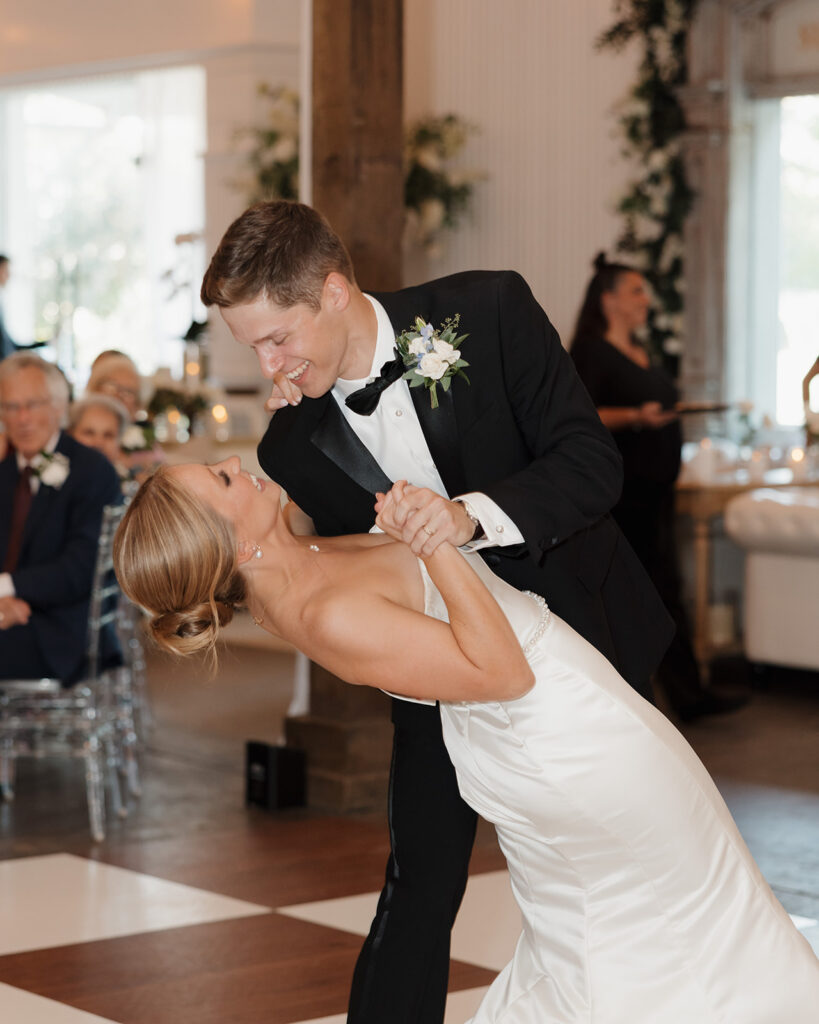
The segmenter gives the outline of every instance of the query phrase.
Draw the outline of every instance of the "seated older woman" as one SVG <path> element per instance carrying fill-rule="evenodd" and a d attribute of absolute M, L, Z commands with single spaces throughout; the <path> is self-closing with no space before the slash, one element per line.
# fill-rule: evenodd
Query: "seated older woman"
<path fill-rule="evenodd" d="M 117 399 L 126 407 L 130 421 L 134 421 L 140 409 L 141 379 L 136 365 L 128 355 L 118 350 L 109 349 L 99 354 L 93 362 L 86 390 L 88 394 L 104 394 Z"/>
<path fill-rule="evenodd" d="M 123 463 L 123 455 L 121 444 L 123 435 L 130 422 L 128 411 L 124 405 L 116 399 L 103 394 L 92 394 L 72 405 L 69 410 L 68 423 L 68 432 L 74 439 L 87 446 L 102 452 L 117 470 L 121 478 L 128 476 L 128 472 Z"/>
<path fill-rule="evenodd" d="M 130 356 L 118 350 L 110 349 L 99 354 L 93 362 L 85 396 L 104 395 L 117 400 L 125 406 L 129 420 L 120 442 L 122 450 L 121 463 L 130 477 L 141 481 L 148 472 L 164 461 L 162 450 L 155 443 L 152 431 L 146 430 L 146 424 L 139 419 L 141 408 L 141 378 L 137 368 Z"/>

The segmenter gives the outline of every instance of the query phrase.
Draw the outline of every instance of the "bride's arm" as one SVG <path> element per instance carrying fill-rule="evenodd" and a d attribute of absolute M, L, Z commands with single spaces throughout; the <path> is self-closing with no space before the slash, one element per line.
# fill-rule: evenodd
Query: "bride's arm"
<path fill-rule="evenodd" d="M 315 648 L 311 656 L 348 682 L 373 686 L 406 696 L 452 701 L 465 700 L 505 700 L 519 697 L 532 688 L 534 677 L 505 614 L 470 565 L 456 549 L 445 543 L 424 561 L 429 573 L 446 604 L 450 618 L 449 625 L 365 589 L 329 589 L 310 607 L 307 628 Z M 379 514 L 379 524 L 390 534 L 389 515 Z"/>

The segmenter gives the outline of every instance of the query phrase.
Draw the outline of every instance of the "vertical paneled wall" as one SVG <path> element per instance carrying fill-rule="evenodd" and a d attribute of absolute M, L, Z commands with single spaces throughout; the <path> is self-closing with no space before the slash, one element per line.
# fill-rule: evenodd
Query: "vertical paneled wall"
<path fill-rule="evenodd" d="M 567 343 L 595 252 L 611 246 L 621 227 L 612 207 L 630 173 L 621 156 L 613 106 L 627 93 L 635 74 L 636 56 L 632 50 L 620 55 L 595 52 L 595 38 L 614 20 L 613 0 L 405 0 L 405 104 L 407 120 L 451 111 L 478 125 L 482 132 L 470 140 L 459 162 L 465 167 L 483 170 L 489 177 L 477 186 L 471 220 L 450 237 L 444 256 L 434 262 L 410 249 L 404 263 L 407 284 L 463 269 L 510 267 L 522 271 Z"/>

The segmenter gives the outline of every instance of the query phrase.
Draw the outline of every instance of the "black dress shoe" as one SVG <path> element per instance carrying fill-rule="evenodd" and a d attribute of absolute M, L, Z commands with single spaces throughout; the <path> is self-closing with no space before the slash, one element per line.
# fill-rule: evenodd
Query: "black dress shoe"
<path fill-rule="evenodd" d="M 698 698 L 675 709 L 680 719 L 685 722 L 690 722 L 707 715 L 728 713 L 739 709 L 748 703 L 749 697 L 747 693 L 721 693 L 717 691 L 706 690 Z"/>

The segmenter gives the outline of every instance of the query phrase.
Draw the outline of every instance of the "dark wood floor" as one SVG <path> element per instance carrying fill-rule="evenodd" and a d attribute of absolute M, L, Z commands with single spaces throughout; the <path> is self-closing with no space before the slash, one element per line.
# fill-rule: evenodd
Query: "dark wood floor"
<path fill-rule="evenodd" d="M 203 684 L 201 672 L 153 659 L 152 684 L 157 725 L 144 756 L 144 795 L 125 821 L 112 823 L 107 841 L 96 847 L 88 838 L 81 767 L 45 761 L 21 763 L 17 802 L 0 808 L 0 860 L 61 851 L 271 907 L 346 896 L 379 889 L 388 850 L 386 826 L 380 815 L 337 818 L 296 810 L 273 814 L 243 805 L 243 745 L 246 738 L 276 739 L 289 695 L 290 656 L 243 649 L 229 658 L 216 682 Z M 360 939 L 355 935 L 273 914 L 0 956 L 0 981 L 124 1024 L 288 1024 L 342 1012 Z M 717 780 L 753 852 L 788 911 L 819 920 L 819 676 L 785 672 L 740 712 L 688 726 L 684 731 Z M 472 866 L 474 873 L 495 870 L 503 863 L 490 828 L 481 827 Z M 450 983 L 455 990 L 487 985 L 493 973 L 477 966 L 453 962 Z"/>

